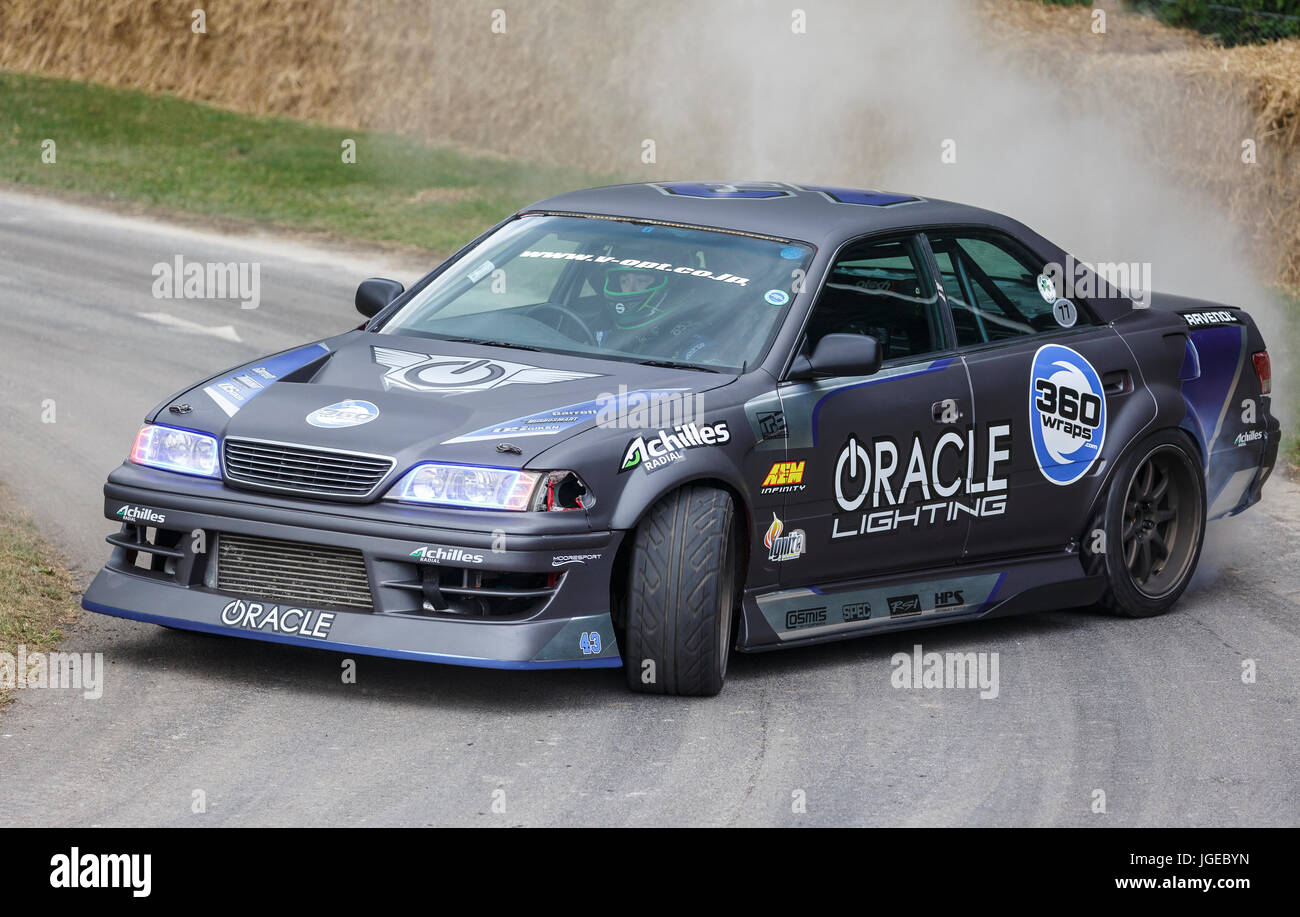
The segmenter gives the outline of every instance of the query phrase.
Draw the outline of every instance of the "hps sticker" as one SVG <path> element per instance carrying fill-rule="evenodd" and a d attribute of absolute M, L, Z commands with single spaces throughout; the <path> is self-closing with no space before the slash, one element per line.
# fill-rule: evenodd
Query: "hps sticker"
<path fill-rule="evenodd" d="M 1106 423 L 1106 405 L 1100 376 L 1084 357 L 1070 348 L 1048 343 L 1036 352 L 1031 367 L 1030 430 L 1036 460 L 1044 476 L 1054 484 L 1067 485 L 1076 481 L 1088 472 L 1099 455 L 1104 442 Z"/>

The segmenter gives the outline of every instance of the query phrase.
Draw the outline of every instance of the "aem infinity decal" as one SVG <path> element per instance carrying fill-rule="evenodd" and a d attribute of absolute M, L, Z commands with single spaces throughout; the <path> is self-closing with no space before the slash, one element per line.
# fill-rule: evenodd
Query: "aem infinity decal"
<path fill-rule="evenodd" d="M 1031 438 L 1038 466 L 1047 480 L 1058 485 L 1067 485 L 1075 482 L 1088 472 L 1100 454 L 1106 432 L 1106 407 L 1104 391 L 1099 375 L 1085 357 L 1070 348 L 1055 344 L 1039 347 L 1031 364 L 1029 414 Z"/>

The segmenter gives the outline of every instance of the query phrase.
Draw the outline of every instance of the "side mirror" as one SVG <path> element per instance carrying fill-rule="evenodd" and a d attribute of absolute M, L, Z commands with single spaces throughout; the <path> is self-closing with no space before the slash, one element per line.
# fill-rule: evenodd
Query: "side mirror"
<path fill-rule="evenodd" d="M 834 333 L 823 336 L 818 342 L 811 357 L 800 356 L 794 361 L 788 378 L 795 380 L 841 376 L 858 376 L 874 374 L 881 368 L 882 356 L 878 341 L 872 336 L 843 333 Z"/>
<path fill-rule="evenodd" d="M 362 282 L 357 289 L 355 296 L 355 306 L 357 311 L 368 318 L 372 317 L 385 308 L 404 292 L 404 286 L 397 281 L 381 278 L 371 278 Z"/>

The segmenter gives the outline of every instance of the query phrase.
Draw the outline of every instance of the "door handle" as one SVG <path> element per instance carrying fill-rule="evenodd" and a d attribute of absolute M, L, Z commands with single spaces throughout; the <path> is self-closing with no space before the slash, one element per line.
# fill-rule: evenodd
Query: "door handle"
<path fill-rule="evenodd" d="M 932 418 L 935 423 L 950 424 L 959 422 L 963 415 L 955 399 L 945 399 L 932 404 Z"/>
<path fill-rule="evenodd" d="M 1101 377 L 1103 392 L 1107 395 L 1114 395 L 1125 394 L 1133 390 L 1132 378 L 1128 370 L 1117 370 L 1105 373 Z"/>

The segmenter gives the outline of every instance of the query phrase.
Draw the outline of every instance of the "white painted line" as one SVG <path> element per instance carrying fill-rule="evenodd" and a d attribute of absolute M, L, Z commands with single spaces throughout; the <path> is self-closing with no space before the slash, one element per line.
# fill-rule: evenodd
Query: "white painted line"
<path fill-rule="evenodd" d="M 184 333 L 202 334 L 237 343 L 243 342 L 232 325 L 209 327 L 166 313 L 137 313 L 138 317 L 172 327 Z"/>

